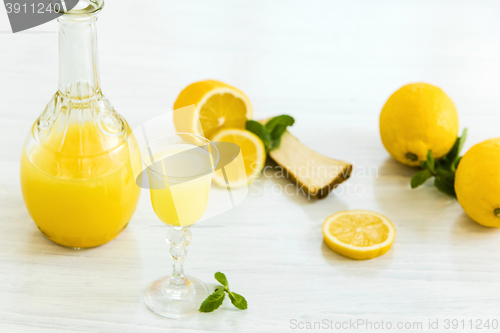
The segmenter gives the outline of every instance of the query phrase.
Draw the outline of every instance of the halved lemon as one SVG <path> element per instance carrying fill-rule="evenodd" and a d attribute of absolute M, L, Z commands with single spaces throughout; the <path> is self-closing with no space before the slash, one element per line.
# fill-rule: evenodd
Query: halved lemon
<path fill-rule="evenodd" d="M 266 153 L 264 145 L 258 136 L 249 131 L 240 129 L 222 129 L 213 136 L 212 142 L 228 142 L 236 144 L 240 147 L 241 154 L 234 160 L 222 169 L 215 172 L 212 178 L 216 184 L 223 187 L 229 186 L 234 188 L 244 186 L 248 184 L 259 175 L 264 166 L 266 158 Z"/>
<path fill-rule="evenodd" d="M 328 217 L 325 221 L 322 228 L 325 242 L 333 251 L 348 258 L 360 260 L 371 259 L 382 255 L 388 251 L 392 244 L 396 235 L 396 231 L 393 225 L 388 218 L 381 214 L 372 211 L 364 210 L 352 210 L 348 211 L 342 211 Z"/>
<path fill-rule="evenodd" d="M 213 80 L 206 80 L 191 84 L 185 88 L 180 94 L 174 104 L 174 122 L 178 132 L 182 132 L 193 133 L 211 139 L 215 133 L 224 128 L 239 128 L 244 129 L 247 119 L 252 119 L 253 113 L 252 107 L 248 98 L 244 93 L 236 88 L 222 82 Z M 184 109 L 180 112 L 175 111 L 179 109 L 193 104 L 195 108 Z"/>

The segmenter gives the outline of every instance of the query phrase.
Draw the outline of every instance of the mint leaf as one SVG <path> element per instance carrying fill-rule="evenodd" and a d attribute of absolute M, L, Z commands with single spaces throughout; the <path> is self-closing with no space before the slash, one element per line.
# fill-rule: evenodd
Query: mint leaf
<path fill-rule="evenodd" d="M 232 304 L 236 307 L 241 310 L 243 310 L 247 309 L 247 302 L 244 297 L 238 294 L 233 292 L 229 292 L 228 295 L 230 299 Z"/>
<path fill-rule="evenodd" d="M 199 311 L 202 312 L 211 312 L 219 308 L 222 304 L 225 297 L 225 293 L 228 293 L 228 297 L 230 298 L 232 304 L 239 309 L 243 310 L 247 309 L 247 302 L 244 297 L 236 293 L 230 291 L 227 279 L 225 275 L 218 271 L 215 275 L 216 280 L 224 286 L 218 286 L 213 293 L 206 298 L 200 306 Z"/>
<path fill-rule="evenodd" d="M 281 136 L 280 136 L 275 139 L 270 141 L 269 150 L 270 151 L 274 150 L 275 149 L 279 148 L 279 147 L 281 143 Z M 283 134 L 286 129 L 286 126 L 283 131 Z"/>
<path fill-rule="evenodd" d="M 447 182 L 447 181 L 440 178 L 435 178 L 434 183 L 435 187 L 439 189 L 442 192 L 456 198 L 456 194 L 454 188 L 454 184 L 452 183 Z"/>
<path fill-rule="evenodd" d="M 435 172 L 435 161 L 432 155 L 432 151 L 430 150 L 428 150 L 426 162 L 427 167 L 431 172 Z"/>
<path fill-rule="evenodd" d="M 252 120 L 247 120 L 246 125 L 246 129 L 251 132 L 257 135 L 261 140 L 263 142 L 266 149 L 267 151 L 270 143 L 270 135 L 267 129 L 260 123 L 256 121 Z"/>
<path fill-rule="evenodd" d="M 462 136 L 458 139 L 457 156 L 461 151 L 462 149 L 466 139 L 467 135 L 467 128 L 465 128 L 462 133 Z"/>
<path fill-rule="evenodd" d="M 435 176 L 435 177 L 440 179 L 447 183 L 452 184 L 454 184 L 455 178 L 455 172 L 448 170 L 440 168 L 438 168 L 436 173 Z"/>
<path fill-rule="evenodd" d="M 206 298 L 200 306 L 199 311 L 205 313 L 212 312 L 217 309 L 221 306 L 223 302 L 225 297 L 225 292 L 224 287 L 220 286 L 219 286 L 213 293 Z"/>
<path fill-rule="evenodd" d="M 268 121 L 265 125 L 265 127 L 268 131 L 270 135 L 270 140 L 269 151 L 273 150 L 279 147 L 281 142 L 281 138 L 288 126 L 292 126 L 294 123 L 294 118 L 288 115 L 282 115 L 275 117 Z"/>
<path fill-rule="evenodd" d="M 456 195 L 454 187 L 455 177 L 456 170 L 462 157 L 459 154 L 463 147 L 467 134 L 467 129 L 463 129 L 462 136 L 457 138 L 450 152 L 441 158 L 436 160 L 434 159 L 430 150 L 428 152 L 426 160 L 419 162 L 422 170 L 417 172 L 411 179 L 411 187 L 414 188 L 418 187 L 431 177 L 435 177 L 434 182 L 435 187 L 440 191 L 456 198 Z"/>
<path fill-rule="evenodd" d="M 281 115 L 275 117 L 271 119 L 264 125 L 256 121 L 252 120 L 248 120 L 246 123 L 245 128 L 249 131 L 257 135 L 261 140 L 263 142 L 267 152 L 278 148 L 281 142 L 281 138 L 288 126 L 294 125 L 294 118 L 288 115 Z"/>
<path fill-rule="evenodd" d="M 224 286 L 224 287 L 228 289 L 229 288 L 228 283 L 226 276 L 222 273 L 221 272 L 217 272 L 216 274 L 215 272 L 215 279 Z"/>
<path fill-rule="evenodd" d="M 411 187 L 412 189 L 417 187 L 425 183 L 432 175 L 431 171 L 427 169 L 424 169 L 414 174 L 412 178 L 411 179 Z"/>
<path fill-rule="evenodd" d="M 457 138 L 452 148 L 441 160 L 442 160 L 442 164 L 443 166 L 452 170 L 456 169 L 457 161 L 460 157 L 459 155 L 461 150 L 462 149 L 467 136 L 467 128 L 465 128 L 462 133 L 462 136 Z"/>
<path fill-rule="evenodd" d="M 458 165 L 458 163 L 461 158 L 459 155 L 462 149 L 466 139 L 467 135 L 467 128 L 465 128 L 462 133 L 462 136 L 458 138 L 456 142 L 455 141 L 456 148 L 456 152 L 452 162 L 451 165 L 452 170 L 456 170 L 456 168 Z"/>
<path fill-rule="evenodd" d="M 288 115 L 282 115 L 274 117 L 265 124 L 265 128 L 269 131 L 270 134 L 272 139 L 275 139 L 279 137 L 283 134 L 286 129 L 286 127 L 291 126 L 294 124 L 294 118 Z"/>

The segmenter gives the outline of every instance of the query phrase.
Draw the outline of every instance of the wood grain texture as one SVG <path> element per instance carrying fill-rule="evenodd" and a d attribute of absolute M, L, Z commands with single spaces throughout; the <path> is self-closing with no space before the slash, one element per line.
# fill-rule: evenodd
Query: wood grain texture
<path fill-rule="evenodd" d="M 166 230 L 153 213 L 148 194 L 143 191 L 137 210 L 128 228 L 115 240 L 99 248 L 74 252 L 51 243 L 38 231 L 24 207 L 19 184 L 19 161 L 25 136 L 57 87 L 57 22 L 51 22 L 24 33 L 10 35 L 6 11 L 0 10 L 0 332 L 199 332 L 206 331 L 249 332 L 290 331 L 290 319 L 308 321 L 325 319 L 341 321 L 360 319 L 427 322 L 429 318 L 497 318 L 500 301 L 500 230 L 484 228 L 469 220 L 457 202 L 441 194 L 429 184 L 412 191 L 408 183 L 414 170 L 396 163 L 383 148 L 378 131 L 378 113 L 390 94 L 405 83 L 420 81 L 432 83 L 444 89 L 458 106 L 461 127 L 469 127 L 467 146 L 498 135 L 500 78 L 499 1 L 390 1 L 268 1 L 264 0 L 244 1 L 154 1 L 108 0 L 98 22 L 101 75 L 104 94 L 133 127 L 170 109 L 179 91 L 191 82 L 209 78 L 222 80 L 244 90 L 251 99 L 258 120 L 285 112 L 297 120 L 290 132 L 306 145 L 327 156 L 354 164 L 352 176 L 322 201 L 309 201 L 301 194 L 281 192 L 288 180 L 275 178 L 270 169 L 252 184 L 248 198 L 238 207 L 193 228 L 193 236 L 185 271 L 210 284 L 216 271 L 225 272 L 234 291 L 248 298 L 248 311 L 235 310 L 227 303 L 219 311 L 180 320 L 169 320 L 154 315 L 142 304 L 142 294 L 149 282 L 168 273 L 171 264 L 164 239 Z M 322 242 L 321 225 L 326 217 L 342 209 L 373 209 L 391 218 L 398 232 L 392 249 L 380 258 L 359 263 L 336 255 Z"/>

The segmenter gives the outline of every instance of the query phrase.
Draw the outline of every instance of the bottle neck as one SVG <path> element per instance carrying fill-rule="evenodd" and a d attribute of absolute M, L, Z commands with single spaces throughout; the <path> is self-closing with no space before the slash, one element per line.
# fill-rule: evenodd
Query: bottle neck
<path fill-rule="evenodd" d="M 70 98 L 85 99 L 101 93 L 100 86 L 96 27 L 97 15 L 89 15 L 79 16 L 63 15 L 58 19 L 59 23 L 59 91 Z"/>

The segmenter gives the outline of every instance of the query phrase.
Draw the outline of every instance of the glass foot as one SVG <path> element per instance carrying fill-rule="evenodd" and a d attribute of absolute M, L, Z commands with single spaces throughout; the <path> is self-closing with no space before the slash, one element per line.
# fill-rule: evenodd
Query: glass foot
<path fill-rule="evenodd" d="M 152 283 L 147 289 L 144 295 L 144 301 L 147 307 L 153 312 L 161 316 L 169 318 L 179 318 L 191 316 L 197 314 L 201 304 L 208 296 L 208 290 L 204 283 L 194 277 L 186 276 L 186 283 L 173 289 L 169 284 L 170 276 L 167 276 Z"/>

